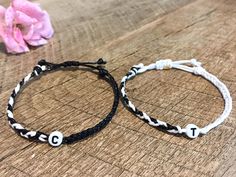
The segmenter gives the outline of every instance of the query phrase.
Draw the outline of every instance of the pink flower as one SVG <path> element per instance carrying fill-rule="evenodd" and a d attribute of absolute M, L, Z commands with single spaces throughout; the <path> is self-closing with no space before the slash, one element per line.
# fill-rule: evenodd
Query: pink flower
<path fill-rule="evenodd" d="M 43 45 L 47 43 L 47 39 L 51 38 L 54 32 L 52 27 L 48 13 L 40 8 L 39 4 L 33 3 L 26 0 L 12 0 L 10 6 L 7 8 L 0 6 L 0 37 L 3 41 L 6 46 L 7 52 L 12 53 L 21 53 L 29 51 L 28 44 L 32 46 L 36 46 Z"/>

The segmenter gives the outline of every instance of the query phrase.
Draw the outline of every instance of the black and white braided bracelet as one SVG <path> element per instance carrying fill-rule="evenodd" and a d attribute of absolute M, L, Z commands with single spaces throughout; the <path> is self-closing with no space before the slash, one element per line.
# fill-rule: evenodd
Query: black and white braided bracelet
<path fill-rule="evenodd" d="M 206 71 L 196 59 L 187 60 L 173 61 L 169 59 L 164 60 L 160 60 L 155 63 L 145 66 L 141 63 L 132 67 L 130 71 L 122 78 L 121 83 L 121 94 L 125 104 L 130 110 L 132 112 L 141 119 L 148 123 L 150 125 L 161 129 L 170 133 L 179 134 L 184 134 L 191 138 L 195 138 L 202 134 L 206 134 L 212 129 L 216 127 L 224 121 L 229 115 L 232 109 L 232 99 L 229 92 L 228 88 L 215 76 Z M 137 75 L 146 71 L 155 69 L 160 70 L 165 69 L 169 69 L 173 68 L 196 74 L 194 75 L 199 75 L 206 79 L 216 86 L 216 87 L 221 93 L 223 97 L 225 104 L 225 108 L 222 114 L 212 123 L 202 128 L 200 128 L 193 124 L 188 124 L 184 129 L 179 126 L 175 126 L 149 116 L 144 112 L 141 111 L 133 105 L 133 104 L 128 98 L 125 89 L 126 81 L 129 80 Z M 191 67 L 187 65 L 193 66 Z"/>
<path fill-rule="evenodd" d="M 88 137 L 95 134 L 101 130 L 106 127 L 107 124 L 111 121 L 113 116 L 114 116 L 118 106 L 119 100 L 119 89 L 116 82 L 110 73 L 105 69 L 101 66 L 107 62 L 100 58 L 97 62 L 86 62 L 72 61 L 68 61 L 58 64 L 50 63 L 43 60 L 39 61 L 37 65 L 34 67 L 33 71 L 20 81 L 20 82 L 12 92 L 11 96 L 10 96 L 7 108 L 7 115 L 10 126 L 21 136 L 30 140 L 33 140 L 41 142 L 47 142 L 51 145 L 56 147 L 62 144 L 70 144 Z M 110 84 L 113 89 L 114 95 L 114 99 L 111 111 L 109 113 L 105 118 L 93 127 L 71 135 L 67 137 L 63 137 L 62 133 L 58 131 L 54 131 L 49 135 L 45 133 L 38 131 L 27 130 L 20 124 L 14 119 L 13 113 L 14 105 L 16 97 L 25 84 L 34 78 L 44 73 L 55 70 L 63 68 L 68 68 L 72 67 L 77 68 L 81 66 L 86 67 L 98 71 L 98 75 L 105 80 L 110 83 Z"/>

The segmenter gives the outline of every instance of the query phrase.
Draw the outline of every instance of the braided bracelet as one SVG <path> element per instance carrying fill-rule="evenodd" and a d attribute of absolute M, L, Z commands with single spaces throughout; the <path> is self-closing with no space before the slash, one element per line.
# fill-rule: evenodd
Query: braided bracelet
<path fill-rule="evenodd" d="M 93 135 L 101 130 L 106 127 L 106 125 L 110 122 L 116 111 L 118 106 L 119 98 L 119 90 L 116 82 L 112 76 L 107 70 L 102 67 L 102 63 L 103 64 L 107 63 L 104 60 L 100 59 L 96 62 L 86 62 L 72 61 L 68 61 L 58 64 L 49 63 L 44 60 L 39 61 L 37 65 L 33 69 L 32 73 L 30 73 L 24 78 L 20 82 L 13 91 L 9 99 L 7 110 L 7 115 L 10 126 L 21 136 L 30 140 L 33 140 L 41 142 L 47 142 L 51 145 L 56 147 L 62 144 L 70 144 L 75 142 L 86 138 Z M 63 137 L 62 133 L 58 131 L 54 131 L 49 135 L 39 131 L 33 131 L 25 129 L 22 125 L 16 122 L 13 115 L 13 110 L 16 97 L 19 92 L 25 84 L 34 78 L 37 77 L 43 73 L 54 70 L 63 68 L 76 67 L 80 66 L 87 67 L 94 70 L 98 71 L 99 76 L 108 82 L 109 82 L 113 89 L 114 95 L 114 99 L 111 111 L 105 118 L 92 128 L 89 128 L 78 133 L 73 134 L 67 137 Z"/>
<path fill-rule="evenodd" d="M 229 115 L 231 111 L 232 107 L 232 99 L 228 90 L 224 83 L 223 83 L 215 76 L 209 73 L 202 67 L 200 62 L 196 61 L 196 59 L 187 60 L 173 61 L 169 59 L 164 60 L 160 60 L 155 63 L 145 66 L 142 63 L 138 65 L 133 66 L 129 72 L 122 78 L 121 83 L 121 93 L 123 100 L 126 105 L 130 110 L 132 112 L 141 119 L 148 123 L 150 125 L 161 129 L 170 133 L 179 134 L 186 134 L 190 138 L 196 138 L 201 134 L 205 134 L 212 129 L 216 127 L 224 121 Z M 222 114 L 213 122 L 203 128 L 199 128 L 199 127 L 193 124 L 188 124 L 184 129 L 179 126 L 175 126 L 149 116 L 145 113 L 136 108 L 128 98 L 126 93 L 125 88 L 126 81 L 134 77 L 138 74 L 142 73 L 146 71 L 155 69 L 158 70 L 167 69 L 171 69 L 169 68 L 173 68 L 196 74 L 194 75 L 199 75 L 208 80 L 216 86 L 216 87 L 221 93 L 225 102 L 225 108 Z M 191 65 L 192 67 L 185 65 L 187 64 Z"/>

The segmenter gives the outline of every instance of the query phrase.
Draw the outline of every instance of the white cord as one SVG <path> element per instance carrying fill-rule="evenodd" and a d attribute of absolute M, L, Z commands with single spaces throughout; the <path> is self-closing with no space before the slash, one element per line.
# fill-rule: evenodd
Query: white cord
<path fill-rule="evenodd" d="M 190 138 L 195 138 L 199 136 L 199 134 L 205 134 L 222 123 L 229 115 L 232 109 L 232 99 L 230 95 L 229 91 L 225 84 L 223 83 L 215 76 L 206 71 L 196 59 L 187 60 L 173 61 L 169 59 L 164 60 L 160 60 L 155 63 L 145 66 L 141 63 L 133 66 L 126 76 L 124 76 L 121 82 L 121 90 L 122 96 L 125 102 L 132 112 L 142 119 L 146 120 L 150 125 L 161 128 L 171 133 L 184 133 Z M 216 86 L 221 93 L 225 102 L 225 108 L 223 112 L 215 121 L 204 127 L 200 128 L 193 124 L 188 124 L 184 129 L 179 126 L 173 126 L 169 124 L 159 120 L 154 119 L 150 117 L 145 113 L 137 109 L 128 98 L 125 91 L 125 87 L 126 81 L 132 78 L 137 74 L 139 74 L 149 70 L 157 69 L 158 70 L 166 69 L 170 69 L 173 68 L 181 70 L 192 73 L 196 75 L 199 75 L 206 79 Z"/>

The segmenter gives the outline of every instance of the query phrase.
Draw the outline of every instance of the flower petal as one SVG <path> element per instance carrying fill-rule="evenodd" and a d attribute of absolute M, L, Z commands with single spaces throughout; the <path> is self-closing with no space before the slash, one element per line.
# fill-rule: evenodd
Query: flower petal
<path fill-rule="evenodd" d="M 26 14 L 31 17 L 33 17 L 37 19 L 40 19 L 44 14 L 42 10 L 39 5 L 40 4 L 33 3 L 26 0 L 12 0 L 11 3 L 12 7 L 16 10 L 20 11 Z"/>
<path fill-rule="evenodd" d="M 45 13 L 44 11 L 45 14 L 43 18 L 41 20 L 34 24 L 34 39 L 38 38 L 39 35 L 40 39 L 42 37 L 48 39 L 52 37 L 54 33 L 54 31 L 51 24 L 49 16 L 46 11 Z"/>
<path fill-rule="evenodd" d="M 3 21 L 4 18 L 6 9 L 2 6 L 0 4 L 0 23 L 2 19 Z"/>
<path fill-rule="evenodd" d="M 14 20 L 15 15 L 15 11 L 14 10 L 11 6 L 7 8 L 5 14 L 5 22 L 8 28 L 12 28 Z"/>
<path fill-rule="evenodd" d="M 45 13 L 44 17 L 42 21 L 43 22 L 43 26 L 41 30 L 40 31 L 41 36 L 45 38 L 47 38 L 47 39 L 52 37 L 54 33 L 54 31 L 52 27 L 52 25 L 50 21 L 50 18 L 47 12 L 45 10 L 44 14 Z"/>
<path fill-rule="evenodd" d="M 43 38 L 42 38 L 38 40 L 27 40 L 26 42 L 30 45 L 34 46 L 38 46 L 42 45 L 47 44 L 47 40 L 46 40 Z"/>
<path fill-rule="evenodd" d="M 15 16 L 15 23 L 18 24 L 25 25 L 27 26 L 37 22 L 37 21 L 36 19 L 29 16 L 19 11 L 16 11 Z"/>
<path fill-rule="evenodd" d="M 14 53 L 12 54 L 27 52 L 29 51 L 29 49 L 25 43 L 23 44 L 21 44 L 17 43 L 17 42 L 12 35 L 13 34 L 7 33 L 3 36 L 3 40 L 5 45 L 8 52 L 9 53 Z"/>
<path fill-rule="evenodd" d="M 12 28 L 14 29 L 13 32 L 13 36 L 17 43 L 19 43 L 19 45 L 26 45 L 23 38 L 22 34 L 19 28 L 17 27 Z"/>
<path fill-rule="evenodd" d="M 37 46 L 46 44 L 48 38 L 52 37 L 54 32 L 50 20 L 48 13 L 40 8 L 39 4 L 33 3 L 26 0 L 11 0 L 11 6 L 6 9 L 0 5 L 0 36 L 5 44 L 8 52 L 13 53 L 20 53 L 29 51 L 28 44 L 33 46 Z"/>

